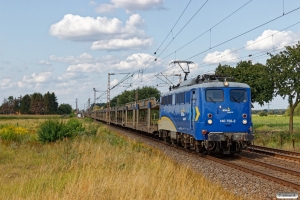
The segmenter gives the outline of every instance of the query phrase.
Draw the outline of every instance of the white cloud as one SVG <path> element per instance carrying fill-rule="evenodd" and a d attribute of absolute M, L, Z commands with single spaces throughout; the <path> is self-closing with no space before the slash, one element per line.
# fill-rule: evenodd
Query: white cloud
<path fill-rule="evenodd" d="M 127 57 L 126 60 L 122 61 L 114 66 L 115 69 L 118 70 L 122 71 L 127 70 L 138 70 L 146 66 L 144 65 L 150 60 L 151 62 L 151 59 L 154 60 L 153 56 L 149 54 L 142 53 L 138 53 Z"/>
<path fill-rule="evenodd" d="M 45 83 L 51 80 L 52 76 L 52 72 L 44 72 L 40 73 L 34 73 L 29 76 L 27 76 L 25 75 L 22 80 L 23 81 L 19 81 L 18 84 L 19 87 L 38 87 L 41 83 Z"/>
<path fill-rule="evenodd" d="M 114 50 L 133 49 L 139 49 L 148 47 L 152 45 L 153 43 L 153 39 L 151 38 L 145 39 L 133 38 L 131 39 L 119 39 L 105 40 L 94 42 L 91 47 L 92 50 Z"/>
<path fill-rule="evenodd" d="M 128 71 L 129 69 L 132 73 L 134 70 L 138 70 L 146 66 L 144 65 L 149 62 L 154 60 L 153 56 L 149 54 L 142 53 L 139 53 L 128 56 L 125 60 L 121 61 L 114 60 L 113 63 L 111 60 L 107 59 L 106 61 L 102 60 L 102 62 L 88 63 L 80 63 L 71 65 L 67 68 L 67 72 L 77 73 L 80 72 L 87 72 L 85 73 L 97 72 L 102 73 L 108 70 Z M 156 64 L 159 64 L 159 60 L 158 63 Z"/>
<path fill-rule="evenodd" d="M 133 0 L 111 0 L 111 4 L 103 4 L 96 8 L 96 11 L 101 13 L 102 12 L 113 12 L 111 11 L 115 8 L 122 8 L 126 10 L 128 12 L 133 12 L 139 10 L 144 10 L 159 9 L 163 9 L 163 5 L 164 1 L 162 0 L 137 0 L 131 1 Z"/>
<path fill-rule="evenodd" d="M 88 78 L 88 76 L 84 75 L 81 73 L 76 73 L 67 71 L 67 72 L 58 77 L 57 78 L 58 81 L 63 81 L 75 79 L 77 80 L 82 79 Z"/>
<path fill-rule="evenodd" d="M 122 26 L 122 23 L 119 19 L 115 18 L 110 19 L 105 17 L 97 17 L 96 19 L 91 17 L 82 17 L 78 15 L 67 14 L 61 21 L 51 26 L 49 31 L 51 35 L 56 36 L 61 39 L 71 40 L 76 41 L 94 41 L 98 40 L 107 39 L 123 38 L 123 39 L 140 36 L 145 36 L 145 32 L 139 28 L 144 25 L 144 21 L 139 14 L 132 14 L 126 22 L 125 26 Z"/>
<path fill-rule="evenodd" d="M 114 79 L 114 80 L 110 82 L 110 87 L 112 87 L 116 85 L 119 81 L 116 79 Z"/>
<path fill-rule="evenodd" d="M 97 17 L 96 19 L 91 17 L 82 17 L 78 15 L 66 14 L 62 20 L 55 24 L 51 25 L 49 32 L 51 35 L 56 36 L 61 39 L 77 41 L 94 41 L 103 38 L 109 38 L 119 33 L 122 28 L 122 23 L 119 19 L 115 18 L 110 19 L 105 17 Z"/>
<path fill-rule="evenodd" d="M 51 63 L 47 61 L 42 60 L 37 63 L 40 65 L 51 65 Z"/>
<path fill-rule="evenodd" d="M 231 53 L 231 50 L 228 49 L 222 52 L 216 51 L 212 53 L 208 53 L 203 60 L 203 62 L 208 63 L 212 63 L 212 64 L 224 62 L 231 63 L 229 62 L 234 62 L 238 59 L 238 55 L 235 53 Z"/>
<path fill-rule="evenodd" d="M 96 5 L 97 3 L 94 1 L 92 0 L 88 2 L 90 3 L 88 4 L 92 5 Z"/>
<path fill-rule="evenodd" d="M 262 34 L 262 35 L 253 40 L 247 41 L 246 45 L 246 49 L 251 50 L 264 50 L 278 47 L 282 47 L 298 40 L 300 40 L 300 32 L 296 33 L 295 33 L 291 31 L 284 31 L 280 32 L 276 30 L 265 30 Z"/>
<path fill-rule="evenodd" d="M 13 83 L 12 83 L 10 78 L 2 78 L 4 79 L 0 80 L 0 89 L 6 89 L 10 88 L 15 84 Z"/>
<path fill-rule="evenodd" d="M 96 9 L 95 8 L 96 12 L 101 13 L 109 13 L 113 12 L 116 7 L 115 5 L 111 4 L 103 4 L 99 5 Z"/>
<path fill-rule="evenodd" d="M 119 19 L 115 18 L 110 19 L 105 17 L 99 17 L 95 18 L 89 17 L 82 17 L 77 15 L 67 14 L 61 21 L 55 24 L 51 25 L 49 32 L 52 35 L 62 39 L 76 41 L 92 41 L 94 42 L 91 49 L 100 50 L 104 50 L 133 49 L 144 48 L 153 44 L 153 39 L 148 37 L 143 29 L 145 22 L 140 15 L 136 14 L 131 15 L 124 25 Z"/>
<path fill-rule="evenodd" d="M 94 72 L 99 72 L 99 73 L 103 72 L 103 68 L 104 66 L 100 63 L 92 64 L 86 63 L 83 63 L 75 65 L 71 65 L 67 68 L 67 72 L 83 72 L 87 73 Z"/>

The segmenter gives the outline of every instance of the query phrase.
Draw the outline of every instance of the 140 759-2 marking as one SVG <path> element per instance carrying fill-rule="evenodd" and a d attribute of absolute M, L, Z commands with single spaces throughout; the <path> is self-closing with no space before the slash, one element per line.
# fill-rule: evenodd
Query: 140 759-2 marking
<path fill-rule="evenodd" d="M 234 119 L 220 119 L 220 123 L 236 123 L 236 120 Z"/>

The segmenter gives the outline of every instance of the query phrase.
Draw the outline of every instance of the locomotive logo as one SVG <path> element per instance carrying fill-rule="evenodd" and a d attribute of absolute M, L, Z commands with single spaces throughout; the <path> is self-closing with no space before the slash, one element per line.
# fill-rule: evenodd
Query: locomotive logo
<path fill-rule="evenodd" d="M 223 112 L 227 112 L 231 110 L 230 109 L 229 107 L 227 108 L 223 108 L 222 110 Z"/>
<path fill-rule="evenodd" d="M 185 110 L 183 110 L 185 109 L 181 110 L 181 116 L 185 116 Z"/>

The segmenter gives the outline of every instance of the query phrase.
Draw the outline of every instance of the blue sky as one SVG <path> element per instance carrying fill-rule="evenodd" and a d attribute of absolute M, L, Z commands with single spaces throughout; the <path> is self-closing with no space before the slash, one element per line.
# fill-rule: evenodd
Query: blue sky
<path fill-rule="evenodd" d="M 249 60 L 251 55 L 252 63 L 260 62 L 264 64 L 267 57 L 266 52 L 277 53 L 286 45 L 295 44 L 300 38 L 300 10 L 285 14 L 300 7 L 300 1 L 290 0 L 230 0 L 226 1 L 216 0 L 193 0 L 189 1 L 175 0 L 110 0 L 92 1 L 88 0 L 42 1 L 25 0 L 21 1 L 0 1 L 0 101 L 9 96 L 17 96 L 39 92 L 43 94 L 48 91 L 53 92 L 57 95 L 59 103 L 68 103 L 75 107 L 76 97 L 80 108 L 87 104 L 88 97 L 93 102 L 93 87 L 102 92 L 107 89 L 108 73 L 133 73 L 133 76 L 111 91 L 111 98 L 126 89 L 130 90 L 142 86 L 155 86 L 163 92 L 169 87 L 161 80 L 166 78 L 157 75 L 163 73 L 174 84 L 178 84 L 178 78 L 171 75 L 181 73 L 181 69 L 177 66 L 170 65 L 171 61 L 189 59 L 195 63 L 191 68 L 190 77 L 210 71 L 214 71 L 218 63 L 234 65 L 241 60 Z M 269 104 L 270 109 L 287 107 L 287 102 L 280 97 L 275 99 Z M 111 87 L 120 82 L 125 74 L 111 75 Z M 221 45 L 224 42 L 276 18 L 280 18 Z M 105 95 L 96 102 L 106 102 Z M 259 105 L 255 105 L 255 109 L 260 109 Z M 230 16 L 235 10 L 239 10 Z M 97 97 L 102 93 L 98 92 Z"/>

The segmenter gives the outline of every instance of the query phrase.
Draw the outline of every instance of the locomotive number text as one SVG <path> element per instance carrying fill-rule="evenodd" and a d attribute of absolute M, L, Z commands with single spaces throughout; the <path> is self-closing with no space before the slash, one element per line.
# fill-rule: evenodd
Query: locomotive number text
<path fill-rule="evenodd" d="M 234 119 L 222 119 L 221 118 L 220 123 L 236 123 L 236 120 Z"/>

